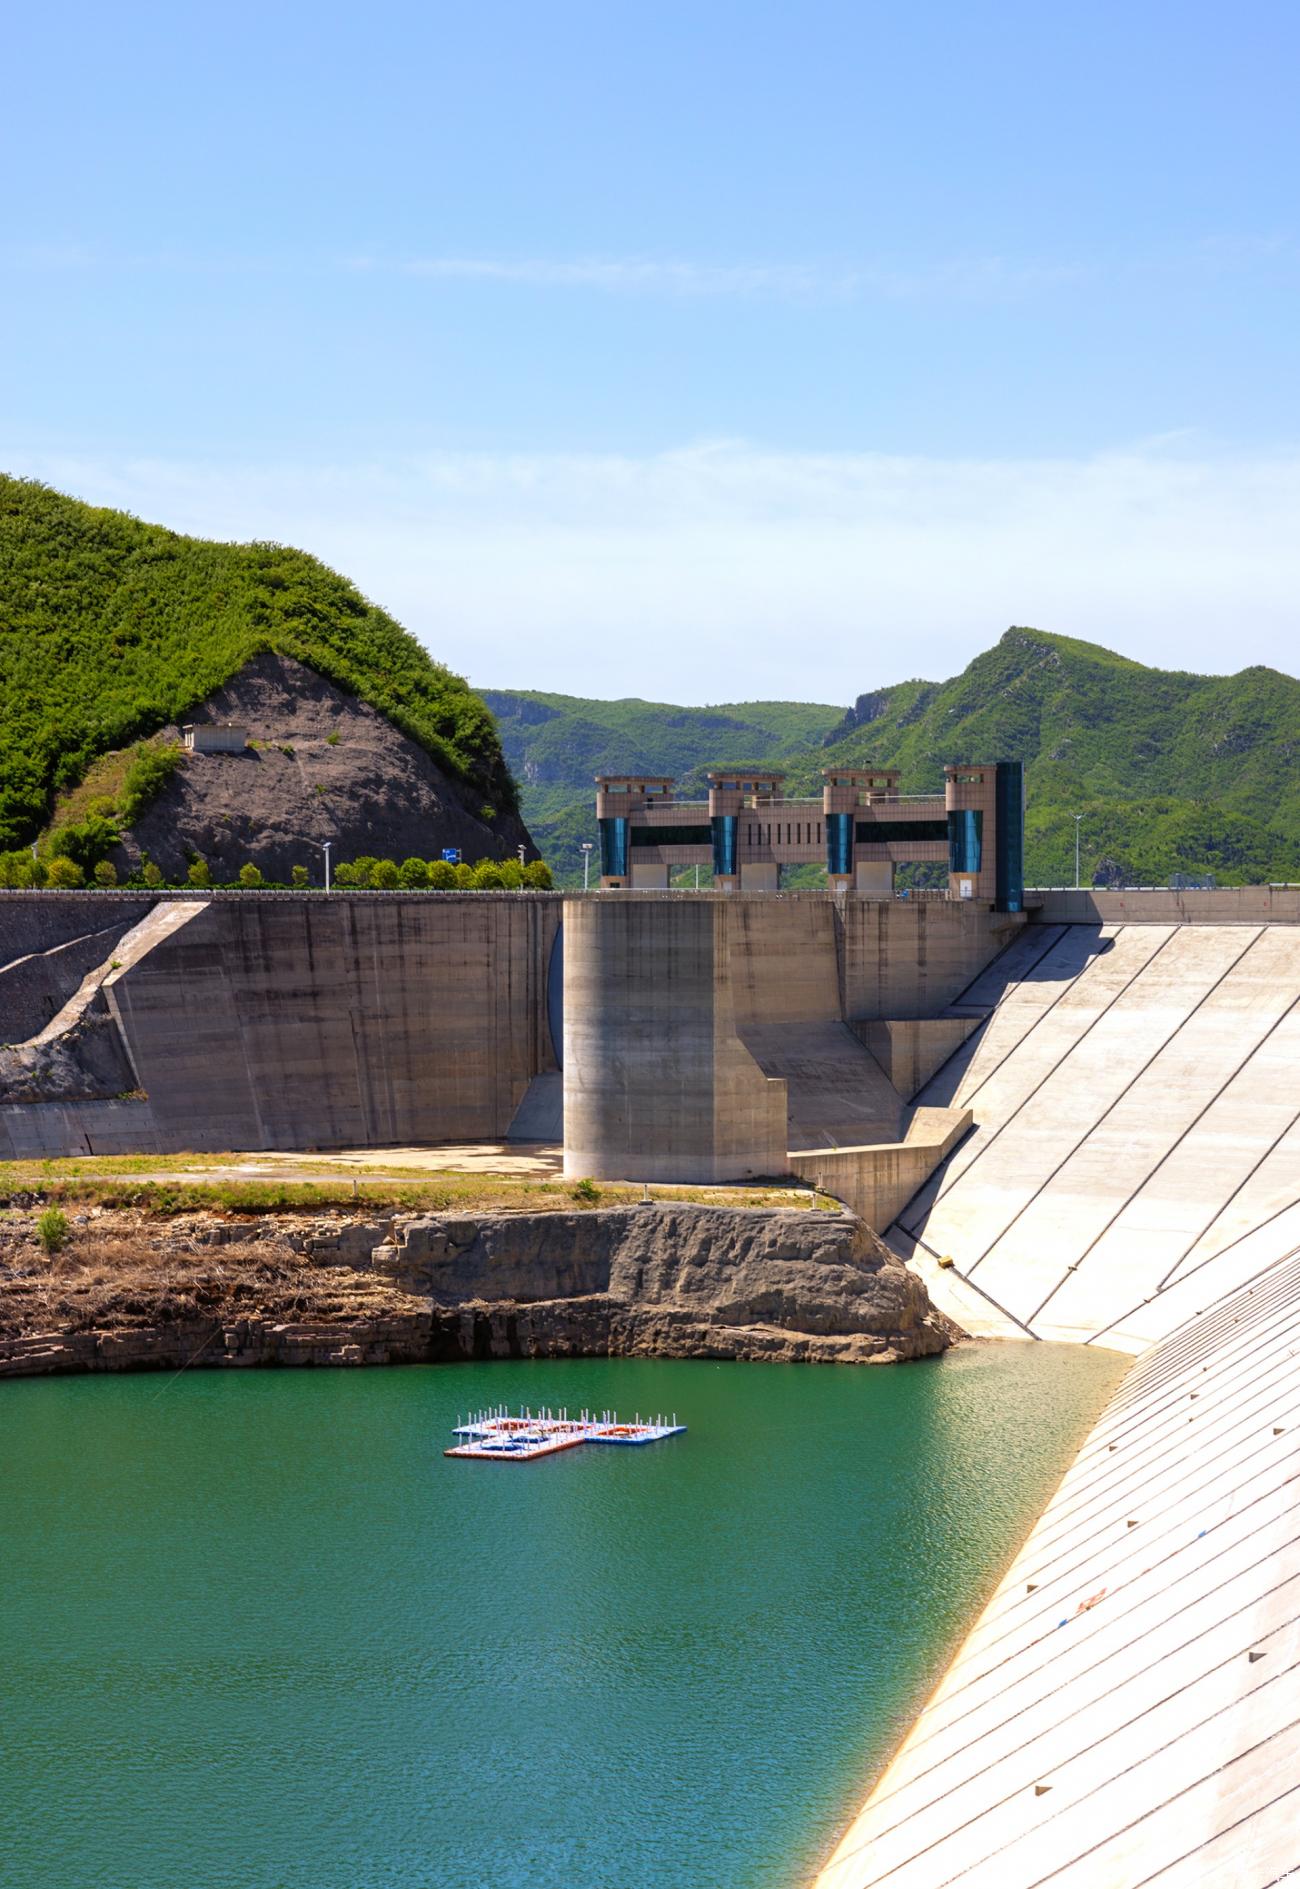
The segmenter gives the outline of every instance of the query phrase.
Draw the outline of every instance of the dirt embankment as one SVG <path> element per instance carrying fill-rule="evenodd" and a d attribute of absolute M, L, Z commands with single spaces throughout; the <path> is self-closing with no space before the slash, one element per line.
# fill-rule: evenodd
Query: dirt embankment
<path fill-rule="evenodd" d="M 259 1221 L 199 1213 L 161 1222 L 127 1211 L 95 1208 L 73 1220 L 61 1249 L 50 1255 L 40 1243 L 35 1210 L 11 1213 L 0 1228 L 0 1376 L 187 1366 L 433 1362 L 480 1358 L 609 1355 L 883 1362 L 936 1354 L 958 1334 L 930 1305 L 923 1286 L 853 1215 L 663 1205 L 555 1214 L 268 1217 Z"/>

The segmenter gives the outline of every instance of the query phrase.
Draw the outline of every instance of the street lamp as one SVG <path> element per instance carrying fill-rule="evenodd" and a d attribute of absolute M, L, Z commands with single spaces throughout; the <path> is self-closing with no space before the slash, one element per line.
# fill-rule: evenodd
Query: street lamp
<path fill-rule="evenodd" d="M 593 849 L 593 842 L 581 842 L 580 847 L 583 857 L 583 867 L 584 871 L 583 888 L 584 892 L 589 890 L 589 873 L 590 859 Z"/>
<path fill-rule="evenodd" d="M 1077 813 L 1074 817 L 1076 830 L 1075 839 L 1075 890 L 1080 889 L 1080 825 L 1083 815 Z"/>
<path fill-rule="evenodd" d="M 330 854 L 333 841 L 321 843 L 308 840 L 307 843 L 323 853 L 324 859 L 325 891 L 327 895 L 331 890 Z"/>

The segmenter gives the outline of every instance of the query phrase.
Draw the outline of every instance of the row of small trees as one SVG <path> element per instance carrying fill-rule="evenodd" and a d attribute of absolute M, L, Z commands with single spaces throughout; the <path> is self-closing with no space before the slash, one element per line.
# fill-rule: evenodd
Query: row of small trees
<path fill-rule="evenodd" d="M 440 859 L 432 861 L 409 858 L 399 864 L 391 860 L 363 856 L 351 862 L 341 862 L 334 871 L 334 882 L 341 887 L 388 889 L 478 890 L 551 889 L 554 883 L 549 866 L 540 860 L 521 865 L 516 859 L 453 863 Z"/>
<path fill-rule="evenodd" d="M 540 860 L 521 866 L 517 860 L 452 863 L 444 860 L 427 861 L 412 857 L 400 863 L 364 855 L 352 862 L 341 862 L 332 875 L 339 888 L 430 890 L 475 890 L 552 889 L 553 881 L 549 867 Z M 88 873 L 78 861 L 64 854 L 37 858 L 26 852 L 0 853 L 0 888 L 78 889 L 88 884 L 108 889 L 123 883 L 111 861 L 99 860 Z M 232 881 L 217 880 L 206 860 L 196 859 L 189 865 L 183 884 L 200 890 L 227 883 L 249 889 L 283 887 L 284 882 L 271 880 L 251 861 L 242 866 Z M 129 887 L 161 888 L 169 883 L 156 863 L 147 860 L 124 883 Z M 305 864 L 292 867 L 290 886 L 308 888 L 313 878 Z"/>

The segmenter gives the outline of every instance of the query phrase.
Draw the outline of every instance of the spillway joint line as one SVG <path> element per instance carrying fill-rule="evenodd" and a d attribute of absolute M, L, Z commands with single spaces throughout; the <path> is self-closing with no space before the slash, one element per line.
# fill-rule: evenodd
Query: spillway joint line
<path fill-rule="evenodd" d="M 1206 1258 L 1174 1284 L 1180 1286 L 1195 1276 L 1207 1266 L 1222 1258 L 1235 1247 L 1261 1231 L 1275 1220 L 1292 1211 L 1300 1205 L 1300 1200 L 1295 1200 L 1281 1208 L 1258 1226 L 1241 1235 L 1217 1253 Z M 1268 1262 L 1256 1273 L 1249 1276 L 1237 1290 L 1241 1290 L 1266 1277 L 1277 1269 L 1300 1255 L 1300 1244 Z M 1157 1342 L 1160 1347 L 1167 1345 L 1194 1325 L 1197 1320 L 1218 1309 L 1222 1301 L 1212 1301 L 1209 1306 L 1200 1308 L 1185 1319 Z M 1112 1331 L 1142 1307 L 1138 1305 L 1131 1307 L 1096 1334 L 1096 1339 Z"/>
<path fill-rule="evenodd" d="M 1160 1281 L 1156 1291 L 1163 1292 L 1171 1283 L 1175 1274 L 1202 1239 L 1206 1238 L 1234 1201 L 1247 1186 L 1264 1164 L 1300 1122 L 1300 1110 L 1298 1110 L 1243 1177 L 1201 1230 L 1195 1236 Z M 1198 1264 L 1202 1265 L 1228 1251 L 1235 1242 L 1228 1245 Z M 1251 1233 L 1259 1231 L 1261 1226 L 1269 1224 L 1269 1219 L 1250 1229 Z M 1183 1277 L 1194 1276 L 1197 1266 Z M 1238 1235 L 1238 1241 L 1248 1235 Z"/>
<path fill-rule="evenodd" d="M 1096 1248 L 1132 1203 L 1144 1192 L 1164 1166 L 1174 1155 L 1255 1056 L 1300 1004 L 1298 997 L 1285 1009 L 1243 1055 L 1213 1093 L 1166 1150 L 1115 1210 L 1084 1249 L 1074 1265 L 1081 1265 Z M 1225 977 L 1237 969 L 1265 934 L 1262 930 L 1234 961 Z M 1202 1007 L 1198 1004 L 1157 1053 L 1158 1056 L 1182 1031 Z M 1047 1296 L 1031 1316 L 1036 1319 L 1060 1288 L 1059 1284 Z M 1123 1094 L 1127 1095 L 1136 1082 L 1140 1080 L 1144 1069 Z M 1189 1246 L 1170 1270 L 1174 1271 L 1191 1246 Z M 1205 1001 L 1220 987 L 1217 983 L 1206 995 Z M 1157 1289 L 1157 1295 L 1164 1288 L 1162 1280 Z"/>
<path fill-rule="evenodd" d="M 1273 1551 L 1267 1551 L 1255 1561 L 1249 1563 L 1224 1579 L 1220 1580 L 1197 1597 L 1197 1601 L 1189 1604 L 1193 1605 L 1202 1600 L 1210 1599 L 1219 1594 L 1234 1583 L 1259 1569 L 1267 1567 L 1275 1557 Z M 983 1701 L 972 1705 L 967 1705 L 963 1711 L 914 1742 L 909 1739 L 909 1743 L 914 1751 L 918 1749 L 931 1739 L 950 1731 L 964 1720 L 972 1717 L 983 1709 Z M 1111 1660 L 1117 1658 L 1130 1651 L 1133 1644 L 1132 1639 L 1122 1641 L 1108 1653 L 1104 1654 L 1089 1670 L 1094 1671 Z M 1027 1644 L 1026 1651 L 1032 1651 L 1036 1648 L 1045 1648 L 1054 1638 L 1055 1633 L 1058 1629 L 1054 1630 Z M 939 1758 L 932 1764 L 914 1775 L 918 1777 L 926 1775 L 931 1771 L 938 1769 L 944 1763 L 948 1761 L 944 1758 Z M 1019 1715 L 1019 1710 L 1011 1714 L 1009 1718 L 1000 1721 L 989 1729 L 996 1731 Z M 1051 1670 L 1041 1662 L 1024 1677 L 1029 1677 L 1036 1673 L 1043 1673 Z M 1296 1546 L 1300 1541 L 1300 1535 L 1285 1543 L 1279 1553 Z M 1120 1618 L 1126 1618 L 1149 1603 L 1145 1600 L 1138 1604 L 1138 1608 L 1131 1608 Z M 881 1801 L 887 1801 L 888 1796 L 893 1796 L 906 1787 L 903 1783 L 887 1794 Z M 1012 1690 L 1023 1682 L 1019 1678 L 1010 1681 L 1005 1690 Z M 1278 1584 L 1279 1589 L 1300 1577 L 1295 1574 Z M 988 1670 L 996 1671 L 1009 1662 L 1004 1659 Z M 1041 1696 L 1051 1698 L 1052 1691 L 1061 1690 L 1059 1686 Z M 1266 1589 L 1264 1597 L 1276 1590 Z M 1171 1582 L 1171 1587 L 1178 1584 Z M 1203 1630 L 1211 1631 L 1213 1627 Z M 1137 1676 L 1130 1673 L 1129 1677 Z M 1159 1664 L 1158 1660 L 1152 1664 Z M 1216 1555 L 1215 1559 L 1222 1558 Z M 1154 1594 L 1150 1599 L 1155 1599 Z"/>
<path fill-rule="evenodd" d="M 1245 1758 L 1253 1756 L 1274 1740 L 1300 1725 L 1300 1717 L 1280 1727 L 1255 1745 L 1237 1753 L 1210 1771 L 1206 1772 L 1126 1824 L 1108 1832 L 1085 1850 L 1076 1852 L 1043 1876 L 1035 1878 L 1032 1884 L 1024 1883 L 1021 1889 L 1040 1889 L 1063 1871 L 1072 1868 L 1106 1844 L 1115 1840 L 1212 1778 L 1220 1775 Z M 1148 1761 L 1170 1750 L 1183 1739 L 1221 1715 L 1217 1708 L 1209 1717 L 1184 1728 L 1163 1744 L 1144 1752 L 1111 1776 L 1101 1780 L 1068 1802 L 1055 1806 L 1032 1827 L 1035 1834 L 1061 1816 L 1070 1814 L 1100 1791 L 1110 1787 Z M 1019 1843 L 1026 1832 L 1022 1831 L 1005 1842 L 999 1842 L 994 1849 L 961 1866 L 955 1874 L 944 1878 L 940 1889 L 944 1889 L 992 1860 L 996 1856 Z M 908 1858 L 870 1880 L 873 1885 L 884 1881 L 899 1868 L 906 1867 L 912 1859 Z M 1233 1702 L 1234 1706 L 1266 1689 L 1271 1680 L 1242 1694 Z M 1022 1794 L 1025 1787 L 1021 1785 L 1012 1795 L 991 1808 L 996 1808 Z M 932 1848 L 945 1839 L 940 1838 L 926 1848 Z M 1286 1676 L 1286 1672 L 1275 1675 L 1279 1679 Z M 1298 1670 L 1295 1665 L 1285 1672 Z"/>
<path fill-rule="evenodd" d="M 1047 1175 L 972 1264 L 972 1271 L 988 1257 L 1091 1137 L 1120 1105 L 1168 1047 L 1265 934 L 1261 927 L 1167 1034 L 1102 1112 Z M 1021 1106 L 1025 1106 L 1068 1061 L 1078 1048 L 1161 954 L 1171 940 L 1167 938 L 1074 1042 L 1065 1054 Z M 1001 1127 L 1006 1128 L 1021 1110 L 1017 1110 Z M 1059 1284 L 1042 1304 L 1047 1303 L 1059 1288 Z"/>
<path fill-rule="evenodd" d="M 1235 1754 L 1224 1763 L 1207 1772 L 1117 1830 L 1110 1833 L 1088 1849 L 1059 1865 L 1045 1876 L 1035 1879 L 1034 1883 L 1024 1885 L 1024 1889 L 1042 1889 L 1042 1885 L 1087 1856 L 1107 1842 L 1124 1835 L 1151 1816 L 1168 1807 L 1214 1777 L 1220 1776 L 1234 1765 L 1255 1756 L 1273 1741 L 1300 1726 L 1300 1717 L 1276 1730 L 1252 1746 Z M 1131 1770 L 1151 1754 L 1144 1754 L 1142 1758 L 1126 1769 Z M 1044 1821 L 1050 1821 L 1060 1812 L 1054 1812 L 1053 1817 Z"/>
<path fill-rule="evenodd" d="M 1093 1018 L 1092 1022 L 1086 1025 L 1074 1039 L 1058 1060 L 1041 1078 L 1021 1100 L 983 1145 L 963 1170 L 955 1186 L 971 1171 L 976 1161 L 982 1157 L 1021 1114 L 1033 1101 L 1041 1091 L 1064 1066 L 1078 1049 L 1109 1014 L 1114 1007 L 1150 967 L 1171 942 L 1176 934 L 1172 929 L 1150 955 L 1108 1000 Z M 1019 1216 L 1018 1212 L 1008 1223 L 973 1264 L 972 1269 L 984 1259 Z M 1056 1006 L 1054 1002 L 1042 1015 L 1016 1046 L 1014 1050 L 1008 1052 L 1008 1058 L 1018 1050 L 1023 1042 L 1027 1041 L 1040 1022 L 1044 1020 Z M 1060 1001 L 1092 965 L 1088 965 L 1083 969 L 1056 1001 Z M 1025 1204 L 1026 1208 L 1053 1176 L 1062 1163 L 1045 1180 Z M 1078 1143 L 1075 1148 L 1070 1150 L 1071 1154 L 1077 1150 Z M 1121 934 L 1117 930 L 1116 937 Z M 1097 1120 L 1104 1119 L 1104 1115 Z M 1070 1158 L 1067 1153 L 1066 1160 Z"/>
<path fill-rule="evenodd" d="M 1173 1659 L 1234 1620 L 1235 1612 L 1218 1617 L 1176 1647 L 1139 1667 L 1126 1672 L 1115 1691 L 1156 1670 L 1168 1660 Z M 1067 1720 L 1057 1719 L 1041 1730 L 1035 1731 L 1019 1745 L 1013 1746 L 962 1777 L 959 1788 L 971 1783 L 991 1770 L 1029 1749 L 1037 1740 L 1058 1730 Z M 1046 1704 L 1074 1681 L 1070 1680 L 1043 1693 L 1028 1703 L 1016 1707 L 1009 1715 L 980 1731 L 977 1735 L 981 1742 L 1014 1724 L 1020 1718 Z M 883 1794 L 876 1802 L 883 1805 L 942 1769 L 953 1757 L 971 1749 L 970 1743 L 955 1748 L 955 1753 L 937 1759 L 931 1764 L 911 1774 L 893 1790 Z M 1145 1710 L 1155 1709 L 1202 1679 L 1228 1668 L 1241 1658 L 1240 1645 L 1213 1665 L 1201 1669 L 1194 1678 Z M 1244 1576 L 1265 1565 L 1270 1558 L 1266 1556 L 1199 1597 L 1203 1600 L 1212 1598 Z M 1088 1669 L 1088 1677 L 1094 1676 L 1100 1666 L 1131 1651 L 1134 1642 L 1130 1640 L 1121 1644 Z M 873 1830 L 872 1841 L 887 1835 L 919 1813 L 910 1808 L 898 1821 Z M 1254 1598 L 1254 1605 L 1300 1580 L 1299 1571 Z M 1294 1627 L 1300 1615 L 1294 1615 L 1271 1630 L 1261 1638 L 1267 1640 Z M 1115 1733 L 1111 1730 L 1102 1734 L 1093 1743 L 1069 1755 L 1075 1760 Z M 925 1811 L 941 1800 L 935 1798 L 918 1808 Z M 1042 1666 L 1035 1669 L 1035 1676 L 1049 1673 L 1050 1667 Z M 1096 1703 L 1095 1699 L 1088 1702 L 1090 1706 Z"/>
<path fill-rule="evenodd" d="M 994 1078 L 1010 1059 L 1034 1033 L 1092 966 L 1096 961 L 1095 956 L 1070 978 L 1051 1003 L 1043 1007 L 1034 1021 L 1023 1034 L 1005 1053 L 992 1068 L 983 1075 L 976 1087 L 962 1101 L 962 1106 L 969 1106 L 987 1084 Z M 936 1200 L 950 1161 L 955 1150 L 953 1150 L 940 1167 L 927 1181 L 919 1192 L 923 1193 L 933 1185 L 935 1191 L 934 1199 L 931 1204 Z M 1029 968 L 1032 973 L 1062 942 L 1070 927 L 1066 927 L 1061 935 L 1056 938 Z M 914 1230 L 900 1214 L 896 1222 L 904 1231 L 914 1235 Z M 995 1005 L 990 1013 L 990 1018 L 995 1017 L 1003 1007 L 1007 999 L 1005 992 L 1004 997 Z M 985 1023 L 981 1025 L 980 1031 L 974 1033 L 969 1041 L 973 1044 L 978 1041 L 990 1019 L 985 1019 Z M 1112 942 L 1120 936 L 1126 928 L 1124 925 L 1117 925 L 1112 935 Z M 929 1211 L 928 1207 L 920 1210 L 917 1216 L 918 1223 L 923 1223 Z M 985 1150 L 980 1149 L 963 1172 L 963 1176 Z M 991 1145 L 1002 1131 L 998 1129 L 990 1137 L 987 1145 Z M 1152 954 L 1153 959 L 1163 947 L 1163 943 L 1169 943 L 1168 937 Z M 1095 928 L 1099 937 L 1104 927 L 1099 925 Z M 973 1122 L 972 1133 L 981 1125 Z M 1016 1110 L 1008 1121 L 1014 1118 Z M 1017 983 L 1024 983 L 1022 978 Z M 1007 946 L 1008 951 L 1013 947 Z M 1147 963 L 1153 961 L 1148 958 Z M 905 1207 L 904 1212 L 909 1211 Z"/>
<path fill-rule="evenodd" d="M 1208 1677 L 1225 1669 L 1240 1658 L 1241 1649 L 1237 1649 L 1229 1656 L 1198 1673 L 1173 1690 L 1097 1736 L 1091 1742 L 1066 1753 L 1053 1762 L 1052 1770 L 1056 1772 L 1101 1748 L 1112 1738 L 1129 1729 L 1151 1714 L 1163 1708 Z M 1000 1798 L 986 1801 L 963 1822 L 953 1826 L 877 1878 L 879 1882 L 979 1822 L 988 1813 L 1004 1807 L 1022 1794 L 1025 1786 L 1020 1783 Z M 1008 1762 L 1035 1742 L 1032 1738 L 1023 1745 L 1010 1750 L 980 1769 L 966 1774 L 940 1798 L 931 1800 L 908 1812 L 905 1821 L 930 1811 L 955 1789 L 962 1789 L 997 1766 Z M 1170 1747 L 1217 1717 L 1221 1709 L 1216 1707 L 1208 1716 L 1183 1727 L 1167 1744 L 1144 1754 L 1140 1762 Z M 1300 1662 L 1294 1662 L 1291 1666 L 1238 1696 L 1232 1703 L 1234 1707 L 1266 1688 L 1273 1678 L 1281 1678 L 1300 1669 Z M 1114 1777 L 1100 1780 L 1086 1792 L 1072 1800 L 1067 1809 L 1071 1809 L 1114 1782 Z M 894 1824 L 872 1832 L 870 1841 L 877 1841 L 901 1826 Z M 1049 1735 L 1069 1721 L 1058 1721 L 1044 1732 L 1035 1734 L 1035 1738 Z M 1285 1625 L 1294 1626 L 1295 1617 Z"/>
<path fill-rule="evenodd" d="M 1169 1445 L 1176 1439 L 1185 1440 L 1181 1423 L 1140 1445 L 1134 1460 L 1125 1462 L 1109 1488 L 1084 1481 L 1077 1493 L 1072 1490 L 1068 1510 L 1061 1518 L 1061 1526 L 1043 1539 L 1042 1547 L 1058 1553 L 1063 1542 L 1081 1528 L 1095 1530 L 1108 1504 L 1114 1507 L 1136 1477 L 1145 1483 L 1153 1467 L 1148 1457 L 1171 1456 Z M 1224 1440 L 1268 1418 L 1257 1406 L 1262 1402 L 1265 1406 L 1280 1393 L 1266 1380 L 1244 1409 L 1229 1412 L 1226 1426 L 1212 1416 L 1205 1427 L 1213 1443 L 1225 1446 L 1216 1450 L 1213 1462 L 1238 1444 L 1226 1444 Z M 1193 1460 L 1199 1465 L 1205 1463 L 1205 1430 L 1198 1439 L 1195 1451 L 1188 1445 L 1179 1461 L 1168 1463 L 1171 1470 Z M 1071 1470 L 1063 1480 L 1051 1505 L 1055 1508 L 1071 1479 Z M 1288 1416 L 1292 1407 L 1288 1406 L 1267 1415 Z M 1037 1574 L 1051 1564 L 1049 1559 L 1033 1570 Z M 1273 1435 L 1283 1434 L 1274 1424 Z M 1284 1359 L 1275 1368 L 1284 1369 Z M 1158 1421 L 1164 1426 L 1164 1412 Z"/>
<path fill-rule="evenodd" d="M 966 1283 L 999 1312 L 1004 1317 L 1034 1341 L 1041 1342 L 1040 1336 L 1032 1330 L 982 1288 L 973 1282 L 954 1265 L 948 1269 L 959 1279 Z M 920 1247 L 937 1262 L 941 1257 L 935 1249 L 922 1239 L 913 1235 L 915 1245 Z"/>
<path fill-rule="evenodd" d="M 945 1698 L 952 1698 L 1051 1640 L 1058 1628 L 1045 1628 L 1033 1637 L 1009 1649 L 973 1675 L 952 1688 Z M 1237 1513 L 1211 1525 L 1207 1537 L 1231 1522 L 1240 1520 L 1261 1503 L 1277 1497 L 1283 1489 L 1300 1480 L 1300 1476 L 1291 1476 L 1257 1494 Z M 1151 1563 L 1139 1578 L 1143 1579 L 1166 1566 L 1185 1551 L 1190 1544 L 1182 1540 Z M 982 1654 L 992 1651 L 1013 1636 L 1015 1628 L 991 1636 L 978 1651 Z M 1221 1559 L 1236 1545 L 1235 1541 L 1227 1547 L 1217 1549 L 1197 1565 L 1204 1568 Z M 1139 1601 L 1122 1613 L 1108 1615 L 1103 1624 L 1115 1624 L 1146 1602 Z M 1170 1581 L 1166 1593 L 1183 1583 L 1197 1569 L 1190 1567 Z M 950 1671 L 956 1671 L 964 1660 L 960 1651 Z M 1283 1549 L 1291 1547 L 1300 1539 L 1299 1535 L 1283 1545 Z M 1066 1571 L 1067 1578 L 1073 1576 L 1079 1569 L 1077 1565 Z M 973 1705 L 957 1717 L 965 1716 L 979 1707 Z M 1097 1570 L 1098 1574 L 1112 1572 L 1108 1567 Z"/>
<path fill-rule="evenodd" d="M 1180 1475 L 1166 1486 L 1166 1496 L 1181 1489 L 1183 1493 L 1146 1517 L 1147 1540 L 1153 1544 L 1168 1537 L 1169 1529 L 1165 1519 L 1183 1503 L 1193 1496 L 1211 1506 L 1223 1498 L 1213 1497 L 1208 1494 L 1224 1471 L 1216 1469 L 1204 1482 L 1185 1488 L 1189 1475 L 1195 1474 L 1200 1464 L 1194 1461 L 1190 1468 L 1185 1467 Z M 1059 1538 L 1055 1550 L 1046 1561 L 1032 1571 L 1039 1577 L 1039 1588 L 1046 1584 L 1043 1577 L 1055 1562 L 1074 1552 L 1072 1547 L 1064 1545 Z M 1092 1549 L 1092 1553 L 1112 1553 L 1117 1546 L 1122 1551 L 1118 1565 L 1122 1567 L 1127 1555 L 1124 1546 L 1129 1530 L 1137 1524 L 1125 1515 L 1127 1526 L 1123 1536 L 1118 1536 L 1104 1550 Z M 1071 1581 L 1090 1563 L 1086 1554 L 1082 1561 L 1075 1561 L 1061 1573 L 1049 1577 L 1052 1582 Z M 1274 1440 L 1270 1437 L 1239 1458 L 1241 1466 L 1257 1462 L 1261 1454 L 1267 1456 Z M 1218 1464 L 1223 1457 L 1236 1458 L 1241 1445 L 1232 1445 L 1218 1452 L 1211 1462 Z M 1099 1515 L 1091 1525 L 1092 1530 L 1115 1526 L 1116 1518 Z M 1268 1470 L 1267 1463 L 1251 1471 L 1244 1479 L 1246 1484 Z M 1107 1560 L 1098 1570 L 1099 1574 L 1113 1574 L 1117 1564 L 1112 1560 Z M 1023 1605 L 1028 1596 L 1016 1595 L 1012 1603 L 1013 1607 Z M 1133 1503 L 1115 1502 L 1112 1506 L 1122 1512 Z M 1300 1478 L 1300 1470 L 1297 1475 L 1284 1479 L 1281 1488 Z M 1185 1541 L 1169 1552 L 1179 1553 L 1188 1545 Z M 1165 1555 L 1151 1566 L 1161 1566 L 1169 1557 Z M 989 1644 L 1007 1637 L 1007 1633 L 1000 1633 Z M 1213 1523 L 1210 1528 L 1217 1528 L 1222 1523 Z M 1227 1466 L 1230 1470 L 1234 1463 L 1230 1460 Z M 1210 1533 L 1208 1529 L 1201 1534 Z"/>
<path fill-rule="evenodd" d="M 1095 964 L 1101 953 L 1096 953 L 1069 979 L 1051 1002 L 1043 1007 L 1025 1032 L 991 1069 L 982 1076 L 978 1085 L 965 1099 L 964 1105 L 968 1105 L 1032 1035 Z M 1017 980 L 1017 988 L 1021 988 L 1028 980 L 1028 975 L 1038 968 L 1064 940 L 1063 936 L 1057 938 L 1030 967 L 1026 976 Z M 1110 941 L 1112 945 L 1128 927 L 1121 924 L 1114 928 Z M 1003 996 L 989 1014 L 995 1017 L 1008 1001 L 1008 995 Z M 1105 927 L 1099 924 L 1096 928 L 1098 941 Z M 1157 956 L 1162 944 L 1152 956 Z"/>

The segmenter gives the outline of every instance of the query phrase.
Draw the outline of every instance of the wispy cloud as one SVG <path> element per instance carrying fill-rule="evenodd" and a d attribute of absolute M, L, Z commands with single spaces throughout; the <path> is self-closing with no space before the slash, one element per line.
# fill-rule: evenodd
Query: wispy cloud
<path fill-rule="evenodd" d="M 1298 253 L 1294 236 L 1278 234 L 1223 234 L 1136 256 L 1027 257 L 986 253 L 910 259 L 882 258 L 715 260 L 681 257 L 596 255 L 572 257 L 477 255 L 458 253 L 413 256 L 360 251 L 343 255 L 277 253 L 248 255 L 198 250 L 124 254 L 77 242 L 0 246 L 0 267 L 19 273 L 114 272 L 142 275 L 289 276 L 343 274 L 419 282 L 591 294 L 610 297 L 703 300 L 726 298 L 810 303 L 852 302 L 1009 303 L 1092 285 L 1115 286 L 1153 278 L 1232 276 L 1263 268 L 1293 267 Z"/>
<path fill-rule="evenodd" d="M 1089 269 L 1071 262 L 1026 262 L 994 256 L 961 257 L 913 266 L 857 262 L 784 262 L 712 263 L 681 259 L 594 257 L 574 259 L 502 258 L 449 255 L 395 259 L 361 255 L 344 259 L 348 268 L 436 281 L 479 282 L 538 289 L 583 290 L 618 296 L 654 296 L 691 299 L 727 297 L 807 300 L 916 299 L 995 299 L 1080 280 Z"/>
<path fill-rule="evenodd" d="M 1300 596 L 1300 450 L 1244 455 L 1215 452 L 1193 437 L 1172 436 L 1078 459 L 951 459 L 770 450 L 746 441 L 706 441 L 650 456 L 441 453 L 344 464 L 240 464 L 73 456 L 0 442 L 0 463 L 86 497 L 201 534 L 298 543 L 348 574 L 416 631 L 437 655 L 480 682 L 700 701 L 772 696 L 843 701 L 865 687 L 915 674 L 947 675 L 1015 621 L 1103 642 L 1158 665 L 1215 671 L 1259 661 L 1295 669 L 1296 596 Z"/>

